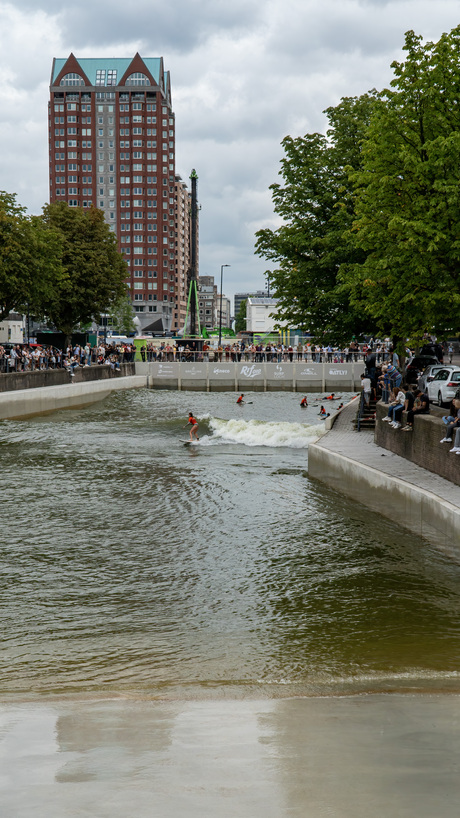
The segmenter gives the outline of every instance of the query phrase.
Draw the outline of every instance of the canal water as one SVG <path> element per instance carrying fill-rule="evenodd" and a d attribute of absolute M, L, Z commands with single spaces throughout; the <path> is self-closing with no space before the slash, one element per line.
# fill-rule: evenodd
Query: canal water
<path fill-rule="evenodd" d="M 300 396 L 292 393 L 253 393 L 242 408 L 235 405 L 235 395 L 132 390 L 117 394 L 89 408 L 0 424 L 2 527 L 0 538 L 0 613 L 1 617 L 0 694 L 3 701 L 115 695 L 164 700 L 271 699 L 387 692 L 444 693 L 460 691 L 460 566 L 427 542 L 307 477 L 308 444 L 324 432 L 312 395 L 307 411 L 299 408 Z M 186 447 L 188 411 L 200 418 L 200 444 Z"/>

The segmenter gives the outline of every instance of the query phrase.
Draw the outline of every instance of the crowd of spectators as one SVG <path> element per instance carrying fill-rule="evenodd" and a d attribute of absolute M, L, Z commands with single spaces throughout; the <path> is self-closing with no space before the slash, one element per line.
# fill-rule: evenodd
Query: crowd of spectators
<path fill-rule="evenodd" d="M 302 361 L 314 363 L 348 363 L 362 361 L 367 355 L 370 345 L 366 344 L 360 345 L 354 341 L 343 347 L 310 343 L 300 343 L 294 346 L 281 343 L 249 343 L 243 340 L 211 347 L 206 340 L 200 348 L 192 342 L 184 343 L 175 339 L 174 343 L 167 343 L 143 345 L 140 350 L 142 361 L 192 361 L 205 362 L 209 361 L 222 362 L 287 362 Z M 374 349 L 377 362 L 389 361 L 390 347 L 389 341 L 375 343 Z"/>
<path fill-rule="evenodd" d="M 70 345 L 64 350 L 51 346 L 32 344 L 0 345 L 0 372 L 26 372 L 50 369 L 68 369 L 73 373 L 76 367 L 86 367 L 107 364 L 119 369 L 120 364 L 134 361 L 136 350 L 134 344 L 124 344 L 114 345 L 103 343 L 92 346 L 88 343 L 84 344 Z"/>
<path fill-rule="evenodd" d="M 375 400 L 379 400 L 388 405 L 388 411 L 386 416 L 382 418 L 382 423 L 386 422 L 394 429 L 409 433 L 413 430 L 415 416 L 430 413 L 430 400 L 426 391 L 417 384 L 403 383 L 403 376 L 399 368 L 399 358 L 395 350 L 391 350 L 390 361 L 379 364 L 373 351 L 369 350 L 365 360 L 366 370 L 362 377 L 364 402 L 369 403 L 369 397 L 365 389 L 369 389 Z M 451 403 L 449 414 L 442 419 L 447 427 L 441 443 L 455 443 L 450 451 L 460 455 L 460 388 Z M 452 345 L 442 345 L 437 342 L 424 346 L 424 353 L 434 355 L 442 365 L 445 355 L 452 363 L 453 351 Z M 457 435 L 453 442 L 453 434 Z M 422 372 L 417 373 L 420 377 Z"/>
<path fill-rule="evenodd" d="M 212 345 L 206 340 L 199 342 L 182 341 L 177 339 L 169 339 L 149 343 L 145 342 L 136 350 L 134 343 L 101 343 L 69 346 L 64 351 L 52 346 L 34 344 L 0 345 L 0 372 L 12 372 L 94 365 L 108 363 L 114 365 L 139 360 L 148 362 L 163 361 L 204 362 L 267 362 L 276 363 L 300 361 L 315 363 L 342 363 L 363 362 L 366 368 L 366 374 L 372 381 L 374 393 L 378 386 L 376 374 L 384 375 L 384 386 L 389 389 L 398 384 L 399 358 L 391 346 L 389 339 L 361 344 L 355 341 L 345 346 L 320 345 L 313 342 L 301 343 L 294 346 L 281 343 L 249 343 L 244 340 L 224 343 L 218 346 Z M 440 345 L 436 353 L 442 357 L 444 350 Z M 452 353 L 451 347 L 448 353 L 451 361 Z"/>

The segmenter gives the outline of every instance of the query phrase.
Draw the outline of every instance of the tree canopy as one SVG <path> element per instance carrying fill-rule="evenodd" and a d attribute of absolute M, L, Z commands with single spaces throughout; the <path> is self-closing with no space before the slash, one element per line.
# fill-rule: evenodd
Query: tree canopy
<path fill-rule="evenodd" d="M 370 94 L 357 98 L 345 98 L 336 108 L 329 108 L 326 112 L 330 126 L 326 135 L 315 133 L 295 138 L 288 136 L 283 141 L 285 156 L 281 162 L 282 184 L 273 184 L 271 188 L 275 211 L 284 221 L 277 230 L 263 229 L 256 234 L 256 254 L 279 264 L 269 275 L 279 301 L 277 313 L 280 320 L 288 320 L 292 326 L 300 326 L 315 335 L 341 341 L 364 329 L 361 313 L 351 307 L 349 294 L 338 280 L 339 265 L 362 260 L 363 252 L 347 235 L 355 217 L 352 185 L 348 175 L 348 168 L 359 169 L 361 162 L 361 145 L 374 105 L 374 96 Z"/>
<path fill-rule="evenodd" d="M 25 209 L 17 204 L 15 195 L 2 191 L 0 195 L 0 320 L 4 318 L 14 309 L 23 312 L 29 309 L 33 314 L 42 315 L 55 292 L 63 283 L 65 276 L 61 262 L 61 246 L 60 237 L 44 223 L 40 217 L 25 216 Z"/>
<path fill-rule="evenodd" d="M 126 294 L 126 285 L 127 267 L 122 255 L 117 250 L 116 238 L 105 222 L 103 212 L 95 208 L 84 210 L 80 208 L 70 208 L 64 201 L 45 206 L 42 217 L 43 223 L 57 233 L 61 242 L 61 258 L 66 277 L 49 302 L 47 312 L 49 318 L 58 330 L 70 335 L 78 323 L 87 323 L 96 315 L 107 311 L 111 305 Z"/>
<path fill-rule="evenodd" d="M 235 318 L 235 331 L 236 333 L 244 331 L 247 329 L 246 319 L 247 315 L 247 298 L 241 301 L 238 313 Z"/>
<path fill-rule="evenodd" d="M 396 337 L 420 338 L 425 330 L 441 336 L 451 330 L 459 331 L 460 277 L 460 103 L 458 92 L 460 85 L 460 26 L 449 34 L 443 35 L 438 43 L 422 44 L 422 38 L 409 31 L 406 36 L 404 49 L 407 55 L 405 61 L 393 63 L 394 77 L 390 87 L 381 93 L 364 141 L 362 166 L 351 177 L 354 184 L 356 217 L 352 230 L 355 245 L 365 252 L 364 262 L 344 268 L 341 278 L 355 307 L 371 318 L 376 330 L 387 332 Z"/>
<path fill-rule="evenodd" d="M 394 76 L 389 89 L 355 98 L 346 98 L 326 112 L 329 123 L 328 135 L 314 134 L 282 140 L 286 156 L 281 163 L 282 184 L 271 185 L 274 208 L 283 221 L 278 230 L 260 230 L 256 235 L 256 253 L 278 265 L 271 275 L 280 301 L 279 316 L 328 340 L 345 340 L 364 331 L 417 340 L 426 332 L 442 335 L 459 331 L 460 217 L 460 25 L 434 43 L 425 43 L 411 31 L 405 35 L 405 61 L 393 63 Z"/>

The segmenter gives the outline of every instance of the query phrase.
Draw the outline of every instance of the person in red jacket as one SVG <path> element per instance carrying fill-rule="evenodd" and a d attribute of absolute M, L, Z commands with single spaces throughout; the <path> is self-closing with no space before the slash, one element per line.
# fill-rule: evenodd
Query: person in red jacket
<path fill-rule="evenodd" d="M 238 397 L 237 401 L 237 404 L 240 405 L 244 403 L 244 394 L 242 394 Z"/>

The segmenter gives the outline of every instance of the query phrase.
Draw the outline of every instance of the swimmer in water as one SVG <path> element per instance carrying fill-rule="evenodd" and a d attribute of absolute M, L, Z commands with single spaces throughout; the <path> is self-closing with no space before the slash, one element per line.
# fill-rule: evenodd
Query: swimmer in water
<path fill-rule="evenodd" d="M 300 403 L 300 406 L 304 408 L 308 406 L 308 403 L 307 398 L 308 397 L 304 396 Z"/>
<path fill-rule="evenodd" d="M 243 404 L 246 402 L 242 399 L 244 399 L 244 394 L 241 394 L 238 398 L 236 402 L 239 405 Z"/>
<path fill-rule="evenodd" d="M 319 415 L 322 417 L 326 417 L 327 414 L 325 410 L 324 406 L 321 405 Z"/>
<path fill-rule="evenodd" d="M 190 434 L 190 440 L 192 443 L 193 439 L 193 435 L 197 441 L 198 440 L 199 440 L 197 433 L 198 427 L 198 422 L 191 412 L 189 412 L 189 417 L 186 426 L 191 423 Z"/>

